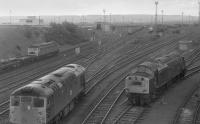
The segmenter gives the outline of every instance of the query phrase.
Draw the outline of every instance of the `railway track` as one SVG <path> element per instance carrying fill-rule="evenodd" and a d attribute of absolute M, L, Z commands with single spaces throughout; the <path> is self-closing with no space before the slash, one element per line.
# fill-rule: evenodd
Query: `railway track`
<path fill-rule="evenodd" d="M 200 120 L 199 116 L 200 112 L 199 113 L 200 103 L 199 105 L 200 101 L 199 103 L 200 97 L 200 89 L 198 85 L 195 85 L 190 91 L 190 93 L 185 97 L 184 101 L 179 107 L 177 110 L 176 114 L 172 122 L 172 124 L 196 124 L 200 122 L 197 120 Z M 195 67 L 188 69 L 188 71 L 185 77 L 185 78 L 189 78 L 193 75 L 199 72 L 200 70 L 200 66 L 195 66 Z"/>
<path fill-rule="evenodd" d="M 89 120 L 86 119 L 93 118 L 95 118 L 91 116 L 93 115 L 89 114 L 84 121 L 83 124 L 86 123 L 88 123 L 88 120 L 90 122 L 94 122 L 95 119 Z M 104 113 L 106 116 L 103 117 L 101 117 L 102 116 L 100 115 L 96 116 L 98 117 L 101 116 L 99 117 L 102 118 L 104 118 L 99 122 L 97 122 L 103 124 L 104 122 L 105 119 L 106 121 L 106 117 L 108 115 L 109 112 L 108 112 L 105 114 L 105 111 Z M 136 117 L 140 117 L 141 115 L 144 111 L 138 112 L 136 110 L 136 113 L 141 113 L 136 115 L 139 115 Z M 132 120 L 132 122 L 133 124 L 136 120 L 137 122 L 137 118 L 136 118 Z M 91 112 L 92 112 L 95 110 L 93 109 Z M 114 100 L 114 101 L 118 101 L 116 100 L 118 99 Z M 114 102 L 112 105 L 113 107 Z M 111 110 L 111 108 L 108 109 Z M 128 120 L 126 119 L 125 119 L 123 120 Z M 99 113 L 98 111 L 97 113 Z M 98 118 L 97 120 L 99 120 Z M 126 61 L 126 60 L 125 59 L 125 61 Z M 96 109 L 96 106 L 95 107 Z M 100 109 L 99 108 L 99 110 L 100 110 Z M 95 121 L 95 123 L 96 123 L 96 122 Z M 126 122 L 125 121 L 125 123 L 126 123 Z"/>
<path fill-rule="evenodd" d="M 123 88 L 121 88 L 120 93 L 118 96 L 115 96 L 110 92 L 111 96 L 114 96 L 114 97 L 111 98 L 114 98 L 109 100 L 109 96 L 108 93 L 100 100 L 94 108 L 95 109 L 92 109 L 90 113 L 83 122 L 82 124 L 89 123 L 99 123 L 103 124 L 107 117 L 107 116 L 110 112 L 111 109 L 112 111 L 112 106 L 114 106 L 115 102 L 118 100 L 123 92 Z M 118 61 L 116 65 L 117 65 L 117 66 L 122 68 L 123 62 L 125 65 L 129 64 L 126 62 L 131 62 L 130 61 L 132 58 L 132 61 L 137 61 L 135 60 L 140 59 L 136 57 L 138 56 L 136 56 L 132 57 L 131 59 L 129 58 L 129 61 L 127 60 L 122 61 L 122 63 L 121 63 Z M 158 47 L 161 48 L 161 46 L 159 45 L 156 47 L 151 48 L 153 49 L 148 49 L 147 51 L 143 50 L 146 52 L 149 51 L 148 53 L 150 53 Z M 114 91 L 114 86 L 108 91 Z M 103 101 L 109 101 L 109 102 L 104 103 Z M 115 101 L 114 102 L 114 103 L 110 103 L 110 101 Z M 102 110 L 102 105 L 103 107 L 104 108 L 105 106 L 105 109 L 103 109 Z M 163 46 L 166 46 L 166 44 L 163 44 Z M 119 84 L 115 82 L 114 84 L 118 85 L 116 84 Z M 146 54 L 145 55 L 141 55 L 141 56 L 145 56 Z M 99 116 L 98 113 L 101 113 Z M 120 80 L 119 82 L 121 83 Z M 107 98 L 108 100 L 105 99 Z M 115 69 L 114 71 L 116 71 Z M 109 107 L 110 105 L 110 109 Z M 123 86 L 123 83 L 122 84 Z M 103 111 L 100 111 L 101 110 Z"/>
<path fill-rule="evenodd" d="M 148 110 L 147 108 L 139 107 L 135 107 L 127 105 L 120 113 L 116 119 L 116 116 L 113 123 L 111 120 L 112 124 L 134 124 L 141 120 L 142 115 Z M 190 124 L 189 121 L 193 121 L 192 122 L 191 124 L 197 124 L 193 122 L 196 120 L 192 118 L 192 114 L 188 114 L 190 113 L 186 110 L 191 110 L 191 108 L 192 106 L 195 111 L 196 110 L 194 113 L 198 113 L 200 110 L 200 106 L 199 104 L 200 102 L 194 101 L 200 99 L 195 96 L 200 96 L 200 91 L 198 91 L 198 94 L 196 94 L 193 93 L 195 92 L 190 93 L 195 95 L 193 96 L 190 104 L 190 109 L 181 109 L 187 112 L 180 116 L 183 117 L 184 115 L 184 119 L 181 121 L 180 124 L 186 124 Z M 188 73 L 185 78 L 186 78 L 194 74 L 199 71 L 200 71 L 200 66 L 196 66 L 191 68 L 190 68 Z M 197 122 L 199 122 L 200 118 L 199 119 L 198 118 L 197 119 L 198 115 L 195 115 Z M 195 91 L 196 86 L 193 90 L 191 91 Z M 174 124 L 178 124 L 180 123 L 173 123 Z M 185 121 L 185 123 L 183 123 L 183 120 Z M 200 113 L 199 112 L 199 117 L 200 117 Z M 189 100 L 189 96 L 190 96 L 189 94 L 188 98 Z M 196 108 L 193 107 L 198 107 Z"/>
<path fill-rule="evenodd" d="M 189 69 L 190 65 L 191 67 L 193 63 L 200 58 L 200 48 L 199 47 L 195 49 L 194 49 L 190 56 L 188 57 L 187 57 L 186 61 L 188 61 L 188 63 L 186 65 Z"/>
<path fill-rule="evenodd" d="M 127 106 L 121 113 L 117 118 L 112 124 L 132 124 L 137 123 L 137 122 L 142 115 L 144 114 L 145 110 L 145 108 L 143 107 L 137 107 Z"/>
<path fill-rule="evenodd" d="M 44 71 L 46 72 L 42 72 L 40 73 L 38 72 L 34 74 L 34 77 L 33 75 L 25 77 L 25 79 L 21 79 L 21 80 L 20 84 L 15 82 L 11 85 L 13 86 L 7 88 L 7 87 L 2 90 L 0 90 L 1 93 L 5 92 L 9 90 L 11 90 L 15 88 L 17 88 L 21 86 L 26 84 L 27 82 L 31 82 L 30 81 L 35 79 L 36 78 L 40 77 L 40 75 L 45 75 L 43 74 L 49 73 L 49 70 Z M 5 118 L 8 117 L 9 109 L 8 110 L 9 105 L 9 101 L 8 99 L 6 100 L 0 104 L 0 120 Z M 55 66 L 57 67 L 53 68 L 53 70 L 57 69 L 58 68 L 61 66 L 65 65 L 67 63 L 61 63 L 63 64 L 59 65 L 59 67 Z M 92 59 L 93 61 L 93 56 L 92 56 L 87 59 Z M 50 69 L 52 70 L 52 68 Z"/>
<path fill-rule="evenodd" d="M 32 70 L 37 68 L 37 66 L 44 66 L 48 64 L 46 63 L 52 63 L 63 58 L 63 56 L 67 56 L 65 57 L 69 56 L 70 57 L 71 55 L 75 55 L 74 48 L 79 47 L 84 51 L 85 50 L 95 46 L 95 43 L 87 42 L 89 43 L 80 44 L 82 45 L 77 45 L 74 47 L 62 52 L 56 56 L 51 57 L 46 59 L 31 63 L 27 66 L 26 65 L 21 67 L 18 69 L 12 70 L 12 71 L 0 74 L 1 75 L 0 79 L 1 81 L 11 77 L 18 76 L 20 74 L 26 73 L 27 72 L 32 71 Z"/>
<path fill-rule="evenodd" d="M 121 64 L 120 61 L 119 63 Z M 93 58 L 93 57 L 92 56 L 92 58 Z M 95 58 L 95 57 L 94 56 L 94 58 Z M 86 61 L 86 63 L 87 63 L 87 62 Z"/>
<path fill-rule="evenodd" d="M 100 69 L 96 75 L 90 76 L 92 77 L 88 79 L 86 85 L 86 90 L 87 88 L 86 92 L 87 94 L 94 89 L 94 87 L 99 83 L 97 82 L 101 82 L 104 78 L 109 76 L 110 75 L 114 72 L 136 60 L 141 58 L 142 57 L 144 56 L 141 54 L 148 53 L 148 52 L 151 53 L 150 51 L 153 51 L 154 49 L 158 49 L 167 45 L 171 45 L 174 41 L 169 42 L 161 44 L 158 44 L 153 47 L 150 47 L 151 46 L 153 45 L 151 44 L 150 43 L 148 48 L 148 46 L 146 46 L 142 47 L 143 51 L 141 52 L 137 52 L 139 51 L 138 49 L 134 51 L 135 50 L 128 51 L 126 56 L 119 56 L 112 65 L 112 66 L 107 67 L 106 65 Z M 102 69 L 107 68 L 104 70 Z M 174 47 L 174 44 L 173 45 Z M 93 80 L 94 79 L 96 80 Z"/>
<path fill-rule="evenodd" d="M 114 84 L 104 96 L 96 105 L 93 109 L 88 115 L 85 119 L 82 124 L 90 124 L 90 123 L 92 124 L 101 122 L 101 124 L 103 123 L 104 117 L 107 112 L 108 112 L 109 108 L 113 105 L 113 101 L 115 101 L 122 95 L 123 91 L 123 86 L 124 86 L 122 82 L 123 82 L 123 79 L 127 76 L 125 75 L 119 78 L 116 79 L 118 79 Z"/>
<path fill-rule="evenodd" d="M 15 77 L 14 79 L 12 78 L 14 81 L 7 80 L 7 82 L 4 82 L 4 85 L 1 85 L 0 89 L 0 93 L 3 93 L 7 91 L 20 86 L 23 85 L 28 82 L 32 80 L 41 76 L 42 75 L 44 75 L 52 71 L 57 69 L 57 68 L 61 67 L 66 64 L 67 61 L 68 63 L 75 60 L 76 59 L 81 59 L 81 56 L 77 58 L 76 56 L 72 56 L 72 58 L 68 58 L 61 61 L 59 61 L 55 63 L 52 64 L 54 65 L 49 67 L 49 65 L 45 66 L 41 66 L 39 70 L 38 69 L 34 71 L 35 70 L 28 72 L 30 73 L 26 73 L 23 78 L 19 77 Z M 91 51 L 89 50 L 85 53 L 87 54 Z M 21 83 L 16 83 L 16 82 L 20 82 Z"/>
<path fill-rule="evenodd" d="M 121 124 L 122 122 L 122 124 L 124 123 L 128 124 L 127 123 L 131 122 L 129 123 L 133 123 L 137 122 L 138 119 L 138 117 L 139 119 L 144 112 L 142 107 L 141 112 L 139 108 L 137 109 L 136 109 L 135 113 L 131 115 L 129 115 L 129 117 L 124 119 L 121 120 L 126 120 L 125 122 L 121 121 L 123 122 L 120 121 L 119 123 Z M 103 108 L 103 114 L 104 114 L 107 115 L 103 117 L 102 118 L 102 113 L 101 115 L 97 115 L 98 118 L 101 118 L 99 119 L 95 119 L 97 118 L 89 120 L 86 119 L 93 118 L 94 118 L 93 116 L 95 116 L 95 114 L 92 116 L 91 114 L 88 115 L 84 121 L 83 124 L 85 123 L 89 123 L 87 121 L 91 122 L 92 123 L 97 123 L 96 122 L 95 120 L 99 120 L 99 122 L 97 122 L 98 124 L 99 123 L 103 124 L 106 119 L 106 116 L 107 116 L 111 109 L 112 108 L 107 109 L 110 110 L 105 114 L 104 110 Z M 127 117 L 126 114 L 127 113 L 129 113 L 129 110 L 130 110 L 130 114 L 132 112 L 130 108 L 128 111 L 124 112 L 123 116 L 124 114 L 126 118 Z M 111 104 L 113 105 L 110 105 L 111 103 L 108 104 L 111 106 L 113 106 L 115 103 L 115 102 Z M 135 118 L 130 119 L 130 117 L 135 117 Z M 117 121 L 115 122 L 113 123 L 115 123 L 119 122 Z M 117 101 L 117 99 L 113 100 L 116 101 Z M 127 121 L 127 120 L 131 120 L 128 122 Z M 91 111 L 95 111 L 94 109 Z M 101 113 L 99 112 L 97 111 L 97 113 Z M 97 108 L 96 105 L 95 108 Z M 100 110 L 102 109 L 97 109 Z M 118 96 L 117 98 L 119 98 Z"/>
<path fill-rule="evenodd" d="M 108 50 L 110 51 L 108 47 L 107 49 L 104 49 L 106 50 L 100 52 L 100 53 L 92 55 L 92 56 L 86 59 L 85 57 L 83 61 L 76 62 L 79 63 L 81 62 L 84 66 L 83 62 L 84 63 L 88 65 L 85 65 L 87 68 L 89 65 L 90 64 L 96 60 L 97 56 L 102 55 L 100 56 L 107 54 L 105 53 L 109 51 Z M 26 83 L 30 80 L 32 80 L 32 78 L 36 78 L 39 77 L 38 74 L 40 72 L 36 72 L 38 73 L 35 73 L 35 77 L 32 75 L 28 75 L 26 76 L 26 80 L 21 79 L 24 81 L 21 83 L 22 85 Z M 4 114 L 8 113 L 9 110 L 6 108 L 0 112 L 0 115 L 4 115 Z M 9 88 L 5 88 L 2 90 L 0 90 L 0 92 L 3 92 L 10 89 L 10 87 Z M 18 87 L 19 87 L 18 84 L 17 84 L 13 83 L 13 88 Z M 4 105 L 8 106 L 9 102 L 8 100 L 2 103 L 6 103 Z M 27 77 L 32 77 L 31 79 L 27 79 Z M 113 45 L 112 47 L 118 45 L 120 44 L 115 44 L 117 45 Z M 10 86 L 12 84 L 12 83 L 11 83 L 7 84 Z M 39 75 L 42 75 L 46 73 L 46 72 L 43 73 Z M 89 51 L 91 52 L 90 49 Z M 66 64 L 65 62 L 64 65 Z M 62 63 L 61 66 L 63 65 Z M 54 67 L 57 68 L 59 67 Z M 0 107 L 3 108 L 5 107 Z M 33 74 L 32 72 L 31 74 Z"/>

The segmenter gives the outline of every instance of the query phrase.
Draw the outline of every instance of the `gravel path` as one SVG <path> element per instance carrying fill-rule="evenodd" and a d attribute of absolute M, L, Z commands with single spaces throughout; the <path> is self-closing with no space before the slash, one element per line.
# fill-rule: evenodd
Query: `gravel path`
<path fill-rule="evenodd" d="M 190 89 L 194 86 L 199 83 L 199 78 L 200 74 L 199 73 L 195 75 L 194 76 L 183 81 L 178 82 L 178 84 L 174 84 L 173 86 L 169 88 L 169 90 L 165 92 L 161 98 L 151 105 L 150 110 L 149 112 L 142 117 L 142 121 L 138 124 L 170 124 L 170 123 L 173 119 L 174 115 L 175 116 L 177 108 L 178 108 L 183 101 L 185 97 L 190 91 Z"/>

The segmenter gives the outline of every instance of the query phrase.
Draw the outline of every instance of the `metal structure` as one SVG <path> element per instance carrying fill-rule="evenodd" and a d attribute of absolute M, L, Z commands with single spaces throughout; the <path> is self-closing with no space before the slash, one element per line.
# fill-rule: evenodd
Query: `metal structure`
<path fill-rule="evenodd" d="M 110 25 L 112 21 L 112 17 L 110 12 Z"/>
<path fill-rule="evenodd" d="M 184 12 L 182 12 L 182 22 L 181 22 L 183 26 L 183 22 Z"/>
<path fill-rule="evenodd" d="M 11 14 L 12 12 L 13 11 L 9 10 L 10 20 L 10 25 L 11 23 L 12 18 L 11 20 Z"/>
<path fill-rule="evenodd" d="M 163 24 L 163 16 L 164 10 L 161 10 L 162 16 L 162 26 Z"/>
<path fill-rule="evenodd" d="M 156 8 L 155 17 L 155 30 L 157 27 L 157 13 L 158 5 L 158 1 L 155 1 Z"/>
<path fill-rule="evenodd" d="M 200 1 L 198 1 L 199 7 L 199 17 L 198 22 L 200 26 Z"/>
<path fill-rule="evenodd" d="M 106 21 L 106 16 L 105 15 L 106 11 L 107 10 L 103 9 L 103 12 L 104 16 L 103 14 L 104 18 L 103 16 L 104 20 L 104 24 Z"/>

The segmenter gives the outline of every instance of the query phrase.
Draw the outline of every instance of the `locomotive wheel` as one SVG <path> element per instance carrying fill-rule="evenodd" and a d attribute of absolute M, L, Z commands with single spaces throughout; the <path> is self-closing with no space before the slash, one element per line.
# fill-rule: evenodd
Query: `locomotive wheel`
<path fill-rule="evenodd" d="M 135 103 L 136 105 L 140 105 L 140 98 L 141 97 L 137 96 L 135 98 Z"/>
<path fill-rule="evenodd" d="M 64 116 L 67 116 L 69 112 L 69 105 L 67 105 L 64 110 L 63 112 Z"/>
<path fill-rule="evenodd" d="M 72 111 L 74 107 L 75 104 L 73 99 L 72 102 L 70 104 L 69 111 Z"/>
<path fill-rule="evenodd" d="M 143 106 L 145 105 L 145 100 L 144 99 L 140 99 L 140 105 Z"/>

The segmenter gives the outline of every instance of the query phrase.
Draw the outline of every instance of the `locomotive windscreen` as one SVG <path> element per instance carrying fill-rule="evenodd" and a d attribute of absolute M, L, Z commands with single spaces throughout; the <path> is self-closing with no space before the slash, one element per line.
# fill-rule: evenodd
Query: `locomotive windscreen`
<path fill-rule="evenodd" d="M 20 102 L 20 97 L 18 96 L 11 96 L 11 106 L 19 106 Z"/>
<path fill-rule="evenodd" d="M 133 85 L 141 86 L 143 84 L 140 82 L 133 81 L 132 84 Z"/>
<path fill-rule="evenodd" d="M 44 99 L 40 98 L 34 98 L 33 101 L 33 107 L 44 107 Z"/>
<path fill-rule="evenodd" d="M 148 68 L 144 66 L 138 66 L 137 68 L 137 72 L 141 73 L 139 72 L 143 73 L 146 73 L 152 75 L 153 75 L 153 72 Z"/>

